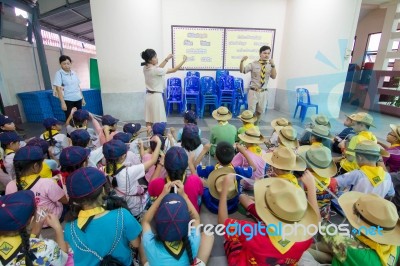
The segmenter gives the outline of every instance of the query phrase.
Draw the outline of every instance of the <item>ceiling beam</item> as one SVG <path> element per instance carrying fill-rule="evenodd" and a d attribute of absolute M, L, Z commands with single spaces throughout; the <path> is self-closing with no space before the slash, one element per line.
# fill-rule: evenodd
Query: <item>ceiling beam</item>
<path fill-rule="evenodd" d="M 73 9 L 70 9 L 70 11 L 79 16 L 83 18 L 83 19 L 87 19 L 89 18 L 85 16 L 79 12 Z"/>
<path fill-rule="evenodd" d="M 82 20 L 78 22 L 67 25 L 63 27 L 59 27 L 59 31 L 64 31 L 70 28 L 72 28 L 92 21 L 92 19 L 84 19 L 86 20 Z"/>
<path fill-rule="evenodd" d="M 44 13 L 40 15 L 40 19 L 44 19 L 48 17 L 62 13 L 71 9 L 79 7 L 90 3 L 90 1 L 88 0 L 81 0 L 76 2 L 67 4 L 54 9 Z"/>
<path fill-rule="evenodd" d="M 84 36 L 80 36 L 80 34 L 77 34 L 66 30 L 62 32 L 59 31 L 57 27 L 49 23 L 48 23 L 41 21 L 40 23 L 42 27 L 42 29 L 48 30 L 52 32 L 54 32 L 61 35 L 75 39 L 86 42 L 89 42 L 90 44 L 94 44 L 94 39 L 89 38 Z"/>
<path fill-rule="evenodd" d="M 93 32 L 93 29 L 92 29 L 82 32 L 77 33 L 80 35 L 85 35 Z"/>

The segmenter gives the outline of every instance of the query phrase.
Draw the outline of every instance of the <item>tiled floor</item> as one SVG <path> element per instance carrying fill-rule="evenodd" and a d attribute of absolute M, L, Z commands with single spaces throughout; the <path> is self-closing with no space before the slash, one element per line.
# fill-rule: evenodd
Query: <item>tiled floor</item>
<path fill-rule="evenodd" d="M 308 118 L 302 124 L 299 119 L 292 119 L 292 114 L 283 113 L 273 110 L 268 110 L 260 125 L 260 128 L 264 136 L 270 136 L 273 130 L 270 125 L 270 121 L 279 117 L 285 117 L 291 119 L 294 126 L 301 136 L 304 126 L 312 121 Z M 386 140 L 386 135 L 390 131 L 389 124 L 400 124 L 400 119 L 386 115 L 384 115 L 377 113 L 370 113 L 374 118 L 377 128 L 371 128 L 371 131 L 381 140 Z M 222 266 L 227 264 L 223 248 L 223 241 L 222 237 L 216 237 L 214 243 L 210 260 L 208 265 L 213 266 Z M 363 110 L 351 105 L 343 104 L 341 109 L 340 118 L 331 120 L 333 134 L 338 133 L 343 129 L 343 122 L 346 114 L 349 114 Z M 216 124 L 216 121 L 211 117 L 206 117 L 206 118 L 198 120 L 198 125 L 201 129 L 203 138 L 209 138 L 210 132 L 210 128 Z M 25 129 L 26 137 L 38 136 L 43 130 L 40 125 L 32 123 L 27 123 L 20 126 Z M 211 213 L 203 206 L 201 212 L 201 220 L 203 224 L 217 224 L 217 216 Z M 168 118 L 168 127 L 173 127 L 178 128 L 182 127 L 183 119 L 180 115 L 173 115 Z M 235 118 L 230 121 L 234 126 L 241 127 L 241 121 Z M 236 218 L 249 219 L 238 213 L 231 215 Z M 145 121 L 136 121 L 142 123 L 143 126 Z M 205 158 L 205 164 L 209 158 Z M 342 218 L 337 217 L 339 221 Z"/>

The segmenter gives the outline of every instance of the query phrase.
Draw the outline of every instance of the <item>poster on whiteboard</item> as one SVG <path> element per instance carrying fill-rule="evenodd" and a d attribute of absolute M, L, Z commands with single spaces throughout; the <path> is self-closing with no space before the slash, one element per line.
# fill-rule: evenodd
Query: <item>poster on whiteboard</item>
<path fill-rule="evenodd" d="M 271 57 L 273 57 L 273 50 L 275 33 L 275 29 L 261 29 L 239 28 L 225 28 L 224 60 L 224 69 L 234 70 L 238 70 L 240 65 L 240 61 L 243 56 L 248 56 L 247 64 L 248 63 L 259 59 L 259 47 L 266 45 L 271 47 Z"/>
<path fill-rule="evenodd" d="M 174 56 L 173 61 L 173 66 L 181 62 L 183 55 L 187 55 L 187 60 L 183 67 L 183 68 L 188 69 L 202 70 L 223 69 L 224 41 L 224 28 L 214 27 L 207 27 L 175 26 L 171 26 L 172 32 L 172 48 Z"/>

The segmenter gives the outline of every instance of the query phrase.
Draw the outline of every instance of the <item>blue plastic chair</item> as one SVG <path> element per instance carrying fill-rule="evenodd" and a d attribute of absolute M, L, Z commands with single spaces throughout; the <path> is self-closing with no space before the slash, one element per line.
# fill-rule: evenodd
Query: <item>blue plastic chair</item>
<path fill-rule="evenodd" d="M 190 110 L 191 109 L 191 105 L 194 104 L 196 105 L 196 113 L 199 114 L 200 112 L 200 78 L 199 78 L 195 76 L 190 76 L 192 77 L 186 77 L 185 80 L 185 106 L 186 110 Z"/>
<path fill-rule="evenodd" d="M 208 105 L 209 107 L 210 113 L 214 110 L 218 108 L 219 104 L 215 81 L 212 77 L 208 76 L 203 76 L 205 77 L 201 77 L 201 106 L 199 116 L 201 119 L 204 115 L 205 106 Z"/>
<path fill-rule="evenodd" d="M 236 106 L 234 114 L 236 116 L 240 114 L 241 108 L 244 104 L 244 106 L 247 111 L 248 107 L 247 98 L 247 94 L 245 94 L 244 89 L 243 79 L 241 78 L 236 78 L 235 76 L 234 80 L 235 96 L 235 106 Z"/>
<path fill-rule="evenodd" d="M 196 71 L 189 71 L 186 73 L 186 77 L 189 77 L 194 76 L 200 78 L 200 72 Z"/>
<path fill-rule="evenodd" d="M 318 114 L 318 105 L 316 104 L 312 104 L 310 100 L 310 98 L 309 91 L 305 88 L 298 88 L 296 89 L 297 99 L 297 103 L 295 111 L 293 118 L 295 118 L 297 113 L 298 107 L 301 107 L 300 112 L 300 116 L 301 122 L 303 122 L 305 118 L 307 111 L 308 108 L 311 107 L 316 108 L 316 114 Z"/>
<path fill-rule="evenodd" d="M 171 111 L 169 110 L 173 111 L 173 104 L 177 104 L 178 106 L 178 112 L 182 113 L 183 111 L 183 103 L 184 99 L 182 90 L 181 79 L 179 78 L 169 78 L 167 81 L 167 87 L 166 92 L 167 96 L 166 101 L 166 112 L 167 116 L 170 112 Z M 171 109 L 172 106 L 172 110 Z"/>
<path fill-rule="evenodd" d="M 219 106 L 226 104 L 232 113 L 234 113 L 235 109 L 235 105 L 236 95 L 234 84 L 234 77 L 229 75 L 227 76 L 221 76 L 220 78 L 218 94 L 219 94 Z"/>
<path fill-rule="evenodd" d="M 216 76 L 215 80 L 216 82 L 217 92 L 219 89 L 220 79 L 222 76 L 226 76 L 229 75 L 229 71 L 227 70 L 216 70 Z"/>

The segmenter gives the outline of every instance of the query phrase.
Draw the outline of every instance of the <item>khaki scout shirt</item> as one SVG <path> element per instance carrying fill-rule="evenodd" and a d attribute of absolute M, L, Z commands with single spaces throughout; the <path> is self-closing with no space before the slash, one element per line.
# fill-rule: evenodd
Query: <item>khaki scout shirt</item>
<path fill-rule="evenodd" d="M 257 60 L 245 66 L 244 71 L 244 73 L 247 73 L 251 71 L 251 78 L 250 87 L 253 88 L 257 89 L 261 88 L 261 70 L 262 66 L 259 62 L 258 60 Z M 265 82 L 262 88 L 262 89 L 266 89 L 268 83 L 272 68 L 271 69 L 271 64 L 266 64 L 265 67 L 266 67 Z"/>

